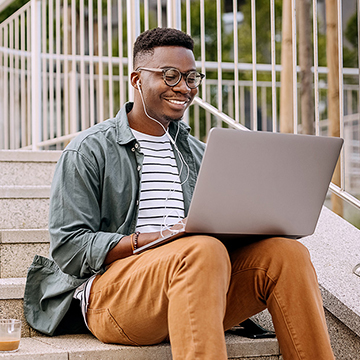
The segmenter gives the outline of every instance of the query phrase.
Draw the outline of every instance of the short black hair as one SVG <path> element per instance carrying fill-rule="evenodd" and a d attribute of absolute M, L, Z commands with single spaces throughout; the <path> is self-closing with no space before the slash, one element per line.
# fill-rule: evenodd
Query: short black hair
<path fill-rule="evenodd" d="M 192 38 L 187 34 L 177 29 L 171 28 L 162 28 L 158 27 L 146 31 L 140 34 L 137 38 L 134 44 L 133 53 L 133 64 L 135 65 L 143 55 L 152 55 L 155 47 L 170 46 L 177 46 L 184 47 L 193 51 L 194 47 L 194 42 Z"/>

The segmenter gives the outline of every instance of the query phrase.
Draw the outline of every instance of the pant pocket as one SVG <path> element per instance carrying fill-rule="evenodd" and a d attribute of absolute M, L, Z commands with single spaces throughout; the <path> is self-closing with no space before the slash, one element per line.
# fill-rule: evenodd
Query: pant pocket
<path fill-rule="evenodd" d="M 101 341 L 105 343 L 113 343 L 127 345 L 139 345 L 130 339 L 119 325 L 115 319 L 112 315 L 109 309 L 105 308 L 101 309 L 92 309 L 88 308 L 87 315 L 88 326 L 93 334 Z"/>

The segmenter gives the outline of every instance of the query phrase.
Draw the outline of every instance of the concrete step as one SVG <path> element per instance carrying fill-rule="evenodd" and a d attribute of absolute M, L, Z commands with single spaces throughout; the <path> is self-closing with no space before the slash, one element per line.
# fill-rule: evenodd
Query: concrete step
<path fill-rule="evenodd" d="M 55 167 L 57 161 L 61 155 L 61 151 L 24 151 L 2 150 L 0 152 L 0 186 L 7 185 L 50 185 L 52 180 Z"/>
<path fill-rule="evenodd" d="M 19 199 L 50 198 L 50 193 L 51 185 L 0 185 L 0 198 L 7 199 Z"/>
<path fill-rule="evenodd" d="M 47 228 L 50 187 L 56 163 L 61 154 L 61 151 L 23 151 L 1 150 L 0 153 L 0 229 L 22 229 L 31 228 L 38 229 Z"/>
<path fill-rule="evenodd" d="M 40 229 L 48 227 L 48 213 L 49 207 L 50 185 L 42 186 L 16 186 L 0 186 L 0 229 Z"/>
<path fill-rule="evenodd" d="M 49 253 L 49 234 L 47 229 L 24 229 L 20 230 L 16 229 L 7 229 L 5 230 L 0 230 L 0 278 L 12 278 L 25 277 L 27 273 L 27 270 L 36 254 L 47 257 Z"/>
<path fill-rule="evenodd" d="M 22 337 L 30 337 L 32 332 L 34 332 L 27 323 L 24 316 L 23 305 L 23 301 L 25 285 L 26 278 L 10 278 L 6 279 L 0 279 L 0 318 L 14 318 L 22 320 Z"/>
<path fill-rule="evenodd" d="M 21 340 L 19 351 L 11 354 L 0 354 L 0 358 L 28 360 L 40 359 L 57 360 L 75 360 L 79 359 L 94 360 L 117 360 L 121 359 L 132 360 L 172 360 L 170 343 L 164 343 L 152 346 L 128 346 L 109 344 L 103 344 L 93 336 L 89 334 L 86 335 L 67 335 L 55 337 L 45 337 L 39 336 L 31 338 L 25 338 Z M 226 340 L 228 355 L 228 359 L 265 360 L 276 360 L 281 359 L 278 343 L 276 339 L 263 339 L 254 340 L 234 335 L 226 334 Z"/>

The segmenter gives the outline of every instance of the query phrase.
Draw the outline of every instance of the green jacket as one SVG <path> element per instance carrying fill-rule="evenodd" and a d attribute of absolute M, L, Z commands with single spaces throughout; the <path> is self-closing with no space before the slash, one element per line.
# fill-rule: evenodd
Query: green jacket
<path fill-rule="evenodd" d="M 75 289 L 93 275 L 106 271 L 103 263 L 108 252 L 125 236 L 134 232 L 137 221 L 143 156 L 128 124 L 127 113 L 132 109 L 132 103 L 126 103 L 115 117 L 84 131 L 71 142 L 64 151 L 57 165 L 52 184 L 49 216 L 50 248 L 51 260 L 37 255 L 28 271 L 24 300 L 24 308 L 26 319 L 31 326 L 42 333 L 53 335 L 70 307 Z M 174 138 L 178 125 L 180 128 L 176 143 L 189 167 L 189 178 L 183 185 L 184 207 L 187 215 L 204 150 L 206 146 L 189 134 L 189 127 L 183 122 L 170 124 L 169 132 Z M 180 178 L 183 183 L 188 171 L 183 171 Z M 181 164 L 178 154 L 174 152 L 179 169 Z M 72 323 L 73 328 L 77 329 L 77 324 Z"/>

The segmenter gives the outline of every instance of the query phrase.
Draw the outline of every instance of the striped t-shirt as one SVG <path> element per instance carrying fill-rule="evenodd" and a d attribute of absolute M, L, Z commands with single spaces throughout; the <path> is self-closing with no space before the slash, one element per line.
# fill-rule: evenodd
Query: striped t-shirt
<path fill-rule="evenodd" d="M 167 134 L 160 136 L 152 136 L 131 129 L 140 146 L 140 151 L 144 154 L 144 158 L 142 170 L 138 220 L 136 230 L 142 232 L 151 232 L 164 230 L 168 227 L 170 227 L 184 218 L 184 203 L 182 189 L 177 165 L 172 147 Z"/>

